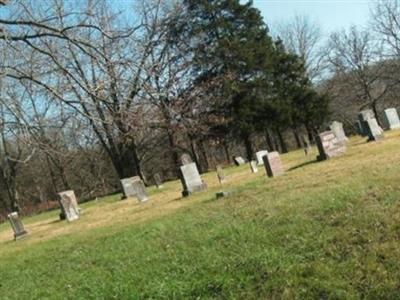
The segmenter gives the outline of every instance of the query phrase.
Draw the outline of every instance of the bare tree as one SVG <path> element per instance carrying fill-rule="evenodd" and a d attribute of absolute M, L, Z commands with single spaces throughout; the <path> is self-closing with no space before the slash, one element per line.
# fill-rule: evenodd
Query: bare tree
<path fill-rule="evenodd" d="M 389 55 L 394 55 L 398 57 L 400 56 L 400 2 L 397 0 L 378 0 L 374 7 L 371 11 L 372 17 L 372 29 L 382 37 L 388 49 L 390 50 Z"/>
<path fill-rule="evenodd" d="M 306 67 L 307 73 L 311 80 L 315 80 L 320 79 L 323 66 L 322 63 L 322 54 L 321 49 L 323 40 L 323 36 L 320 24 L 309 16 L 296 14 L 292 19 L 286 22 L 281 22 L 272 27 L 272 31 L 273 35 L 282 40 L 287 50 L 299 56 L 303 61 Z"/>
<path fill-rule="evenodd" d="M 331 34 L 328 44 L 326 58 L 332 73 L 337 78 L 342 77 L 340 89 L 346 89 L 352 92 L 347 100 L 357 105 L 361 109 L 369 107 L 373 109 L 377 118 L 379 118 L 377 105 L 381 101 L 393 84 L 385 78 L 385 64 L 382 63 L 383 46 L 380 40 L 368 31 L 362 30 L 358 30 L 355 26 L 349 29 L 351 30 L 338 32 Z"/>

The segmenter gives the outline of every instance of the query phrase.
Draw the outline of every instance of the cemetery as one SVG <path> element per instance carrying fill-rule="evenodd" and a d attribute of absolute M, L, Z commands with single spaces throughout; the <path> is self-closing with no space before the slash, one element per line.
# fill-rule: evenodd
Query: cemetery
<path fill-rule="evenodd" d="M 300 295 L 313 298 L 316 286 L 324 286 L 324 292 L 337 296 L 337 290 L 324 283 L 325 276 L 342 289 L 341 295 L 351 297 L 357 294 L 350 283 L 361 285 L 365 279 L 380 282 L 380 286 L 370 290 L 375 296 L 391 290 L 392 280 L 385 277 L 385 269 L 391 267 L 393 280 L 399 280 L 400 264 L 397 258 L 399 215 L 398 210 L 399 188 L 399 164 L 393 162 L 400 162 L 400 131 L 385 132 L 385 139 L 378 143 L 369 143 L 361 136 L 348 138 L 346 154 L 316 163 L 317 147 L 311 149 L 312 155 L 306 156 L 301 149 L 282 155 L 271 153 L 264 157 L 265 168 L 272 164 L 272 170 L 285 171 L 281 176 L 269 178 L 264 170 L 254 174 L 248 165 L 223 167 L 224 177 L 223 192 L 216 171 L 199 176 L 192 163 L 182 166 L 186 187 L 179 181 L 163 182 L 163 188 L 145 187 L 149 197 L 148 205 L 144 206 L 138 201 L 121 201 L 120 194 L 81 204 L 82 212 L 74 223 L 59 219 L 59 209 L 23 219 L 16 230 L 22 232 L 24 238 L 14 242 L 14 230 L 9 223 L 0 224 L 0 276 L 3 280 L 0 292 L 13 298 L 64 297 L 91 297 L 97 294 L 108 297 L 115 295 L 140 295 L 146 288 L 146 294 L 154 298 L 176 295 L 185 299 L 194 294 L 216 296 L 236 294 L 249 295 L 252 284 L 244 280 L 241 288 L 232 283 L 250 272 L 256 281 L 261 281 L 267 271 L 272 285 L 262 293 L 267 297 L 282 286 L 281 277 L 297 282 L 307 271 L 313 280 L 307 281 L 305 290 L 299 294 L 298 283 L 287 289 L 288 295 Z M 218 291 L 194 291 L 192 286 L 208 280 L 216 280 L 220 286 Z M 359 263 L 367 265 L 362 273 L 358 273 L 352 266 Z M 53 273 L 55 268 L 64 270 L 62 277 L 45 275 Z M 199 185 L 199 190 L 182 199 L 182 189 L 195 191 Z M 13 284 L 16 280 L 21 280 L 36 288 L 31 290 L 25 285 Z M 223 269 L 224 278 L 213 277 Z M 107 280 L 109 272 L 113 272 L 114 280 Z M 183 284 L 178 291 L 173 286 L 178 283 Z M 377 255 L 384 256 L 386 260 L 376 260 Z M 20 273 L 23 260 L 26 272 Z M 177 271 L 184 266 L 186 270 L 183 274 Z M 63 288 L 67 281 L 72 290 Z M 13 289 L 5 288 L 12 283 Z M 114 287 L 117 279 L 119 288 Z M 383 237 L 386 244 L 380 244 Z"/>
<path fill-rule="evenodd" d="M 397 64 L 400 60 L 400 0 L 363 1 L 191 0 L 53 0 L 49 1 L 0 0 L 0 300 L 51 299 L 400 299 L 400 82 Z"/>

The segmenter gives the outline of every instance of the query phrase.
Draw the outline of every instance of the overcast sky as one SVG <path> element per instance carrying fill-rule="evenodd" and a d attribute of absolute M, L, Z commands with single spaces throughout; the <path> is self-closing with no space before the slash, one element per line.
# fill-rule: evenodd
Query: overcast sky
<path fill-rule="evenodd" d="M 271 27 L 277 22 L 288 20 L 296 14 L 305 14 L 310 16 L 320 24 L 325 33 L 344 28 L 347 28 L 352 25 L 364 25 L 368 22 L 369 11 L 370 7 L 377 1 L 367 0 L 254 0 L 253 4 L 261 11 L 265 22 Z"/>

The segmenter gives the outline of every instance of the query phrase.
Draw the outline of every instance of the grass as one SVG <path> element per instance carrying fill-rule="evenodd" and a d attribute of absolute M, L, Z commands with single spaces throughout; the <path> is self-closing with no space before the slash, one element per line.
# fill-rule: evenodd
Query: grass
<path fill-rule="evenodd" d="M 17 242 L 12 241 L 12 232 L 8 223 L 0 224 L 0 299 L 335 299 L 397 299 L 400 292 L 400 132 L 389 132 L 383 142 L 367 143 L 359 137 L 351 139 L 348 152 L 345 156 L 314 164 L 315 152 L 306 158 L 301 150 L 281 156 L 287 172 L 281 177 L 270 179 L 260 167 L 258 174 L 252 174 L 248 165 L 226 169 L 227 182 L 222 189 L 235 191 L 233 196 L 215 201 L 215 192 L 221 190 L 215 173 L 204 174 L 204 178 L 209 186 L 208 191 L 184 199 L 180 198 L 181 187 L 179 182 L 166 183 L 163 190 L 150 189 L 151 201 L 141 205 L 134 200 L 120 201 L 118 195 L 83 204 L 83 213 L 80 220 L 70 224 L 58 220 L 58 210 L 23 219 L 30 236 Z"/>

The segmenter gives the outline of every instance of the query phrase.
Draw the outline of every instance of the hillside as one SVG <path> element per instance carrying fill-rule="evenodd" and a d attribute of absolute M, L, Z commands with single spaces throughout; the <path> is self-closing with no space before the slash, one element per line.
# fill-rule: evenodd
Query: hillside
<path fill-rule="evenodd" d="M 257 174 L 252 174 L 248 165 L 226 169 L 227 181 L 222 189 L 235 191 L 233 196 L 215 201 L 215 193 L 221 189 L 214 171 L 203 176 L 209 187 L 207 191 L 181 200 L 181 182 L 167 182 L 162 190 L 150 189 L 151 200 L 143 205 L 134 201 L 120 201 L 118 195 L 82 204 L 83 212 L 80 220 L 69 224 L 58 219 L 58 210 L 23 219 L 30 236 L 16 242 L 12 241 L 12 232 L 9 223 L 0 224 L 0 299 L 260 299 L 303 299 L 307 298 L 332 299 L 380 298 L 396 299 L 400 292 L 400 132 L 390 132 L 382 142 L 368 143 L 361 137 L 352 138 L 346 156 L 316 163 L 316 150 L 306 158 L 301 150 L 281 156 L 287 173 L 283 176 L 272 179 L 266 177 L 262 167 Z"/>

